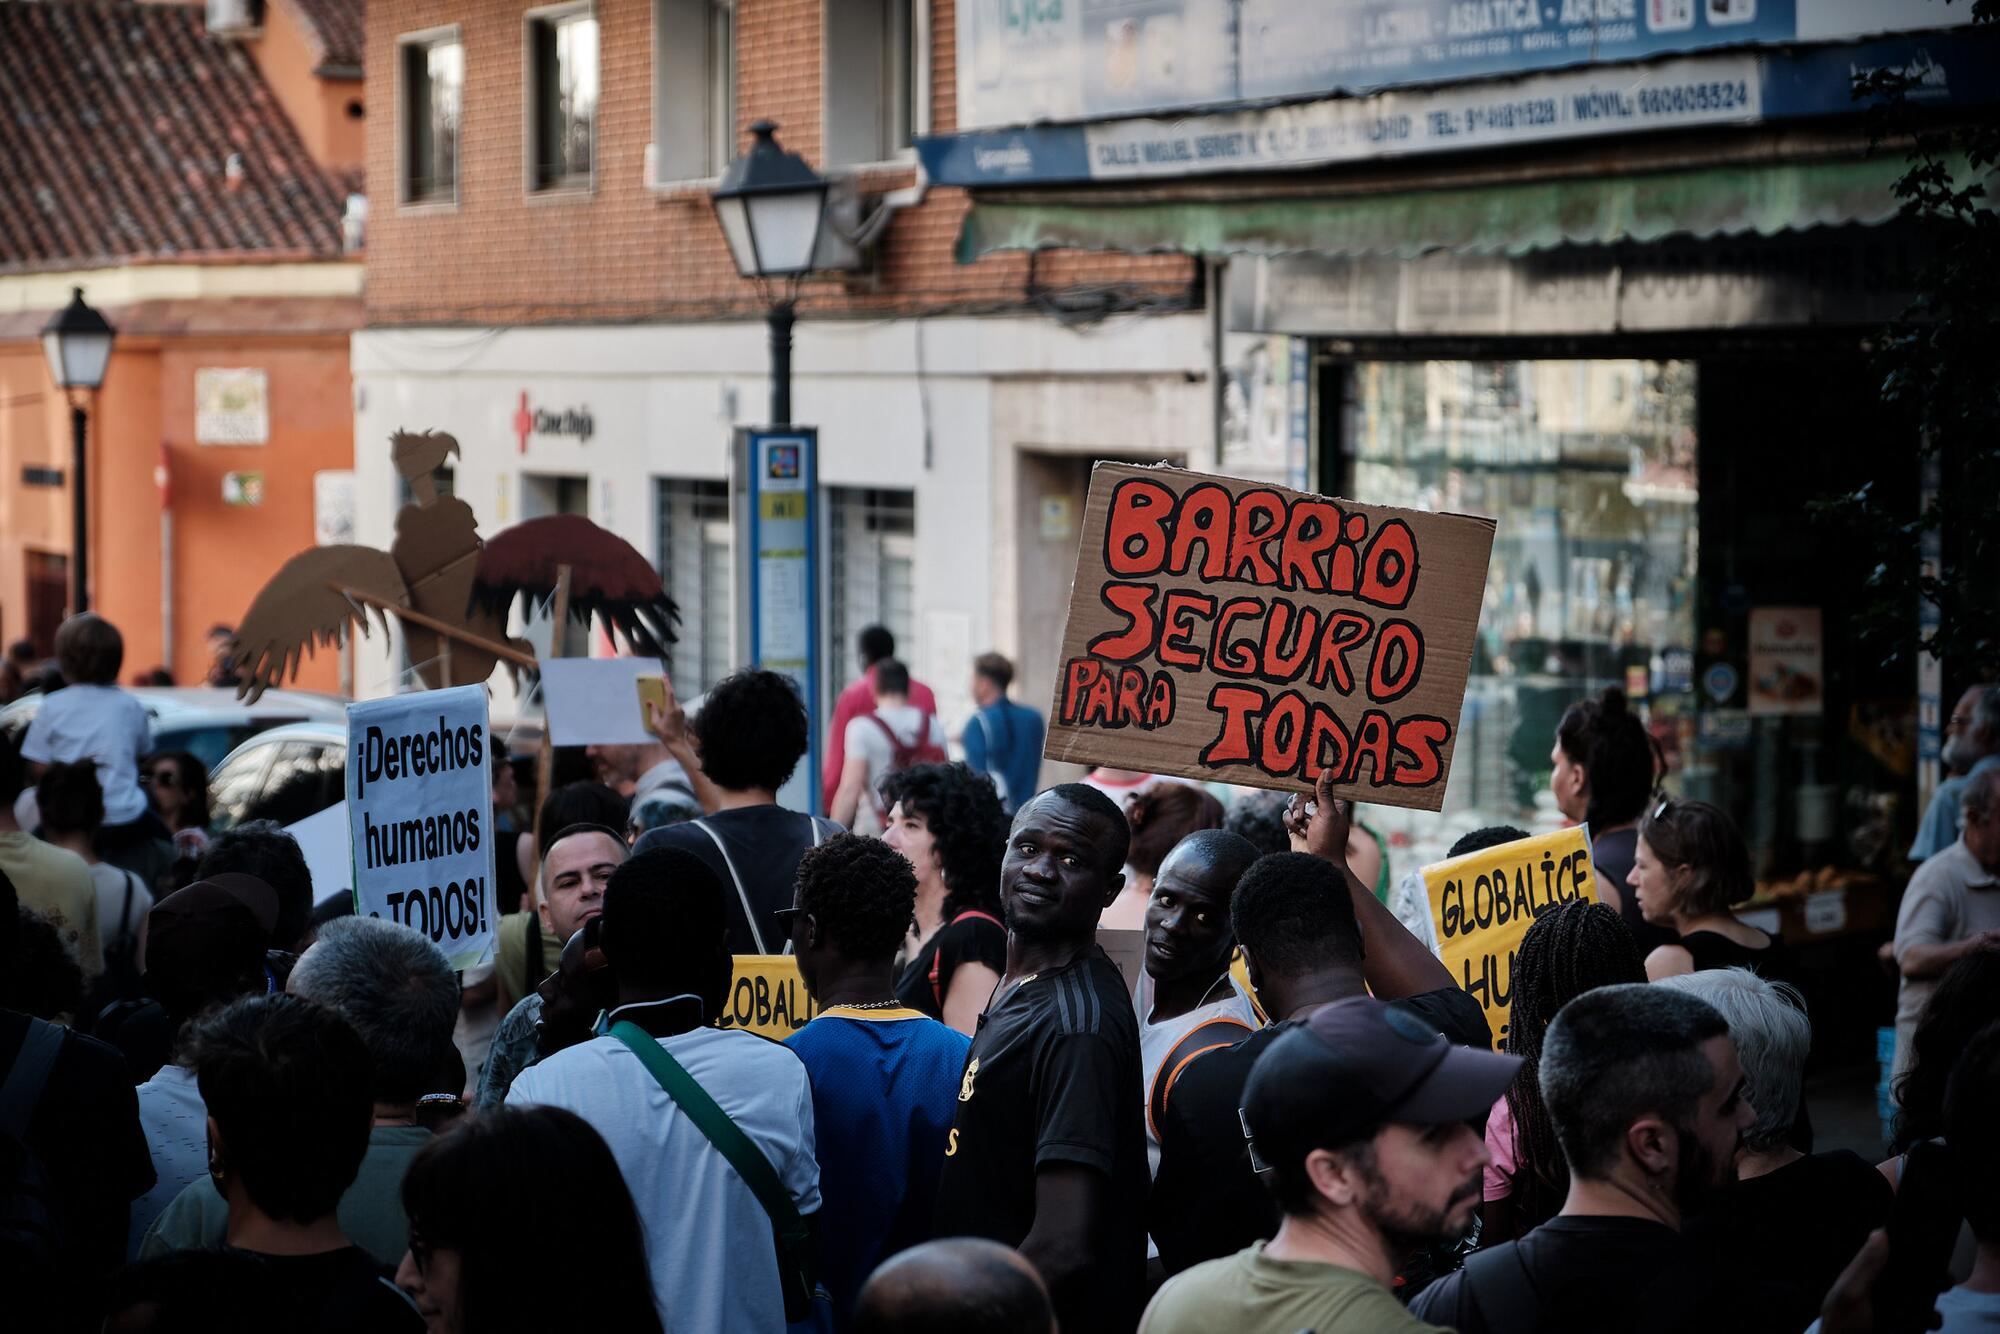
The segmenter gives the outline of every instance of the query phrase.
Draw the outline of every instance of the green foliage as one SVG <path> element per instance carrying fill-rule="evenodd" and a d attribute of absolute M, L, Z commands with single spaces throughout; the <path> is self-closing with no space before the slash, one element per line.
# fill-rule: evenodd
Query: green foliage
<path fill-rule="evenodd" d="M 1885 665 L 1927 651 L 1967 680 L 2000 677 L 2000 429 L 2000 217 L 1981 184 L 2000 158 L 2000 120 L 1988 111 L 1944 125 L 1930 121 L 1907 97 L 1921 70 L 1878 70 L 1856 81 L 1855 97 L 1874 101 L 1877 137 L 1908 140 L 1908 168 L 1896 186 L 1904 217 L 1920 231 L 1932 254 L 1911 307 L 1879 338 L 1876 352 L 1883 399 L 1913 425 L 1921 464 L 1936 481 L 1918 514 L 1888 512 L 1874 497 L 1874 484 L 1814 503 L 1815 515 L 1880 555 L 1851 613 L 1864 641 L 1880 651 Z M 1970 14 L 1981 26 L 2000 20 L 2000 0 L 1973 0 Z M 1921 602 L 1935 608 L 1935 625 L 1912 638 L 1910 617 Z M 1900 440 L 1885 440 L 1882 452 L 1884 468 L 1910 466 Z"/>

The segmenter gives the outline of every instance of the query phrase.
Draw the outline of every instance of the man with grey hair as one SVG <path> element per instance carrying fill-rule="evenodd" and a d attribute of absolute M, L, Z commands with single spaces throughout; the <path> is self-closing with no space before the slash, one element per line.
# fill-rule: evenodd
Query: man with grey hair
<path fill-rule="evenodd" d="M 1944 728 L 1941 756 L 1945 770 L 1954 775 L 1939 784 L 1924 815 L 1908 855 L 1912 861 L 1924 862 L 1949 847 L 1958 836 L 1964 791 L 1972 777 L 2000 768 L 2000 689 L 1984 684 L 1969 687 L 1957 702 Z"/>
<path fill-rule="evenodd" d="M 1812 1030 L 1801 996 L 1788 985 L 1765 980 L 1746 968 L 1727 968 L 1670 977 L 1653 984 L 1695 996 L 1722 1013 L 1736 1047 L 1756 1121 L 1745 1133 L 1736 1164 L 1737 1182 L 1689 1224 L 1688 1234 L 1710 1244 L 1717 1261 L 1732 1273 L 1745 1329 L 1800 1330 L 1817 1315 L 1823 1297 L 1872 1230 L 1887 1220 L 1894 1193 L 1871 1163 L 1847 1149 L 1807 1156 L 1787 1140 L 1797 1116 Z"/>
<path fill-rule="evenodd" d="M 2000 945 L 2000 765 L 1977 770 L 1966 781 L 1961 797 L 1962 832 L 1955 841 L 1920 866 L 1911 879 L 1899 909 L 1893 952 L 1901 977 L 1896 1021 L 1897 1041 L 1894 1075 L 1901 1077 L 1908 1065 L 1917 1020 L 1941 976 L 1962 957 L 1981 949 Z M 2000 693 L 1988 691 L 1989 700 Z"/>
<path fill-rule="evenodd" d="M 1711 1257 L 1684 1235 L 1685 1224 L 1731 1182 L 1743 1135 L 1756 1121 L 1727 1022 L 1713 1007 L 1691 996 L 1655 985 L 1622 984 L 1585 991 L 1562 1008 L 1546 1030 L 1537 1072 L 1550 1118 L 1570 1171 L 1570 1190 L 1560 1214 L 1521 1238 L 1476 1252 L 1464 1269 L 1439 1280 L 1411 1301 L 1411 1314 L 1466 1334 L 1531 1329 L 1561 1333 L 1736 1328 L 1734 1295 L 1722 1282 Z"/>
<path fill-rule="evenodd" d="M 456 1064 L 453 1034 L 459 1002 L 458 978 L 443 952 L 428 937 L 408 927 L 379 918 L 348 917 L 329 922 L 291 972 L 286 991 L 333 1008 L 358 1032 L 372 1059 L 374 1116 L 368 1147 L 355 1180 L 340 1199 L 337 1215 L 343 1233 L 383 1264 L 394 1266 L 409 1249 L 409 1229 L 401 1198 L 401 1181 L 410 1162 L 431 1136 L 416 1118 L 417 1102 L 427 1094 L 461 1088 L 464 1075 L 447 1071 Z M 180 1250 L 224 1245 L 228 1208 L 210 1176 L 192 1183 L 157 1220 L 140 1248 L 141 1259 Z M 315 1153 L 319 1146 L 300 1144 L 300 1153 Z"/>

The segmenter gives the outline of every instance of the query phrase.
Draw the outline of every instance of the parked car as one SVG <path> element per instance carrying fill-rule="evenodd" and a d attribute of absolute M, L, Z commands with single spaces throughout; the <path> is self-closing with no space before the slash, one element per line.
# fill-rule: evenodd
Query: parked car
<path fill-rule="evenodd" d="M 204 687 L 134 687 L 128 691 L 146 708 L 151 724 L 153 751 L 187 750 L 212 770 L 230 753 L 251 737 L 277 726 L 312 720 L 342 723 L 346 701 L 336 696 L 302 691 L 268 691 L 254 705 L 241 703 L 230 688 Z M 21 697 L 0 710 L 0 731 L 18 743 L 47 697 L 39 692 Z"/>
<path fill-rule="evenodd" d="M 278 726 L 258 734 L 235 748 L 210 773 L 210 826 L 218 832 L 252 820 L 268 819 L 291 825 L 344 800 L 347 729 L 344 721 L 315 720 Z"/>
<path fill-rule="evenodd" d="M 210 826 L 218 831 L 255 819 L 272 819 L 283 825 L 292 825 L 344 800 L 347 731 L 344 716 L 338 720 L 317 720 L 274 727 L 241 744 L 210 771 Z M 502 724 L 515 767 L 532 775 L 534 747 L 539 745 L 539 725 L 533 722 Z"/>

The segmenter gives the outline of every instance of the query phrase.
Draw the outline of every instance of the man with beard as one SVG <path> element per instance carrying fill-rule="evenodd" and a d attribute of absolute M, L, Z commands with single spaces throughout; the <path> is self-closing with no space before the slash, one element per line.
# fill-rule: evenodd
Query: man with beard
<path fill-rule="evenodd" d="M 1962 828 L 1961 807 L 1964 790 L 1972 777 L 2000 767 L 2000 688 L 1985 683 L 1970 686 L 1957 702 L 1945 725 L 1940 757 L 1948 776 L 1935 790 L 1908 855 L 1911 862 L 1925 862 L 1951 846 Z"/>
<path fill-rule="evenodd" d="M 1626 984 L 1586 992 L 1563 1007 L 1546 1031 L 1538 1070 L 1543 1096 L 1571 1175 L 1567 1201 L 1559 1215 L 1518 1240 L 1477 1252 L 1462 1271 L 1440 1280 L 1412 1301 L 1412 1313 L 1471 1334 L 1530 1328 L 1552 1334 L 1625 1334 L 1734 1328 L 1734 1296 L 1723 1288 L 1723 1271 L 1681 1233 L 1685 1220 L 1734 1180 L 1736 1155 L 1756 1118 L 1726 1021 L 1711 1005 L 1667 987 Z"/>
<path fill-rule="evenodd" d="M 1522 1062 L 1517 1057 L 1454 1045 L 1405 1007 L 1364 996 L 1328 1003 L 1274 1040 L 1257 1059 L 1245 1091 L 1242 1118 L 1257 1172 L 1283 1212 L 1277 1235 L 1230 1256 L 1197 1265 L 1164 1285 L 1142 1323 L 1142 1334 L 1170 1334 L 1226 1328 L 1250 1334 L 1288 1334 L 1306 1328 L 1321 1334 L 1425 1334 L 1433 1330 L 1401 1307 L 1390 1289 L 1401 1264 L 1419 1248 L 1456 1239 L 1469 1228 L 1480 1204 L 1483 1170 L 1491 1158 L 1474 1123 L 1512 1081 Z"/>
<path fill-rule="evenodd" d="M 1015 819 L 1001 871 L 1000 898 L 1008 930 L 1006 968 L 970 1047 L 947 1140 L 933 1229 L 936 1236 L 977 1235 L 1017 1248 L 1044 1278 L 1064 1330 L 1129 1330 L 1142 1296 L 1146 1247 L 1143 1210 L 1148 1180 L 1137 1019 L 1126 983 L 1094 939 L 1098 916 L 1122 888 L 1129 827 L 1115 803 L 1091 787 L 1066 783 L 1027 802 Z"/>

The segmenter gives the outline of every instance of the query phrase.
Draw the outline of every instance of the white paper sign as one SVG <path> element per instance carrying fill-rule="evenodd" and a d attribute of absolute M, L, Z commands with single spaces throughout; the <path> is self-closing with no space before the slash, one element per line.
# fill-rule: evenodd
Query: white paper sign
<path fill-rule="evenodd" d="M 316 901 L 322 901 L 334 894 L 352 893 L 353 867 L 347 811 L 344 804 L 337 804 L 284 829 L 298 842 L 310 876 Z"/>
<path fill-rule="evenodd" d="M 415 928 L 439 944 L 456 969 L 472 968 L 491 957 L 497 915 L 493 887 L 493 829 L 487 695 L 484 686 L 464 686 L 348 705 L 347 808 L 353 856 L 357 915 L 387 918 Z"/>
<path fill-rule="evenodd" d="M 1807 895 L 1805 899 L 1804 918 L 1806 928 L 1810 933 L 1819 934 L 1839 931 L 1845 928 L 1848 917 L 1845 892 L 1837 889 Z"/>
<path fill-rule="evenodd" d="M 196 443 L 203 445 L 262 445 L 268 442 L 269 429 L 267 372 L 260 368 L 197 368 L 195 375 Z"/>
<path fill-rule="evenodd" d="M 560 746 L 651 744 L 658 739 L 645 729 L 636 682 L 641 677 L 668 675 L 664 666 L 657 658 L 618 657 L 610 658 L 551 658 L 538 660 L 548 733 L 553 743 Z"/>

